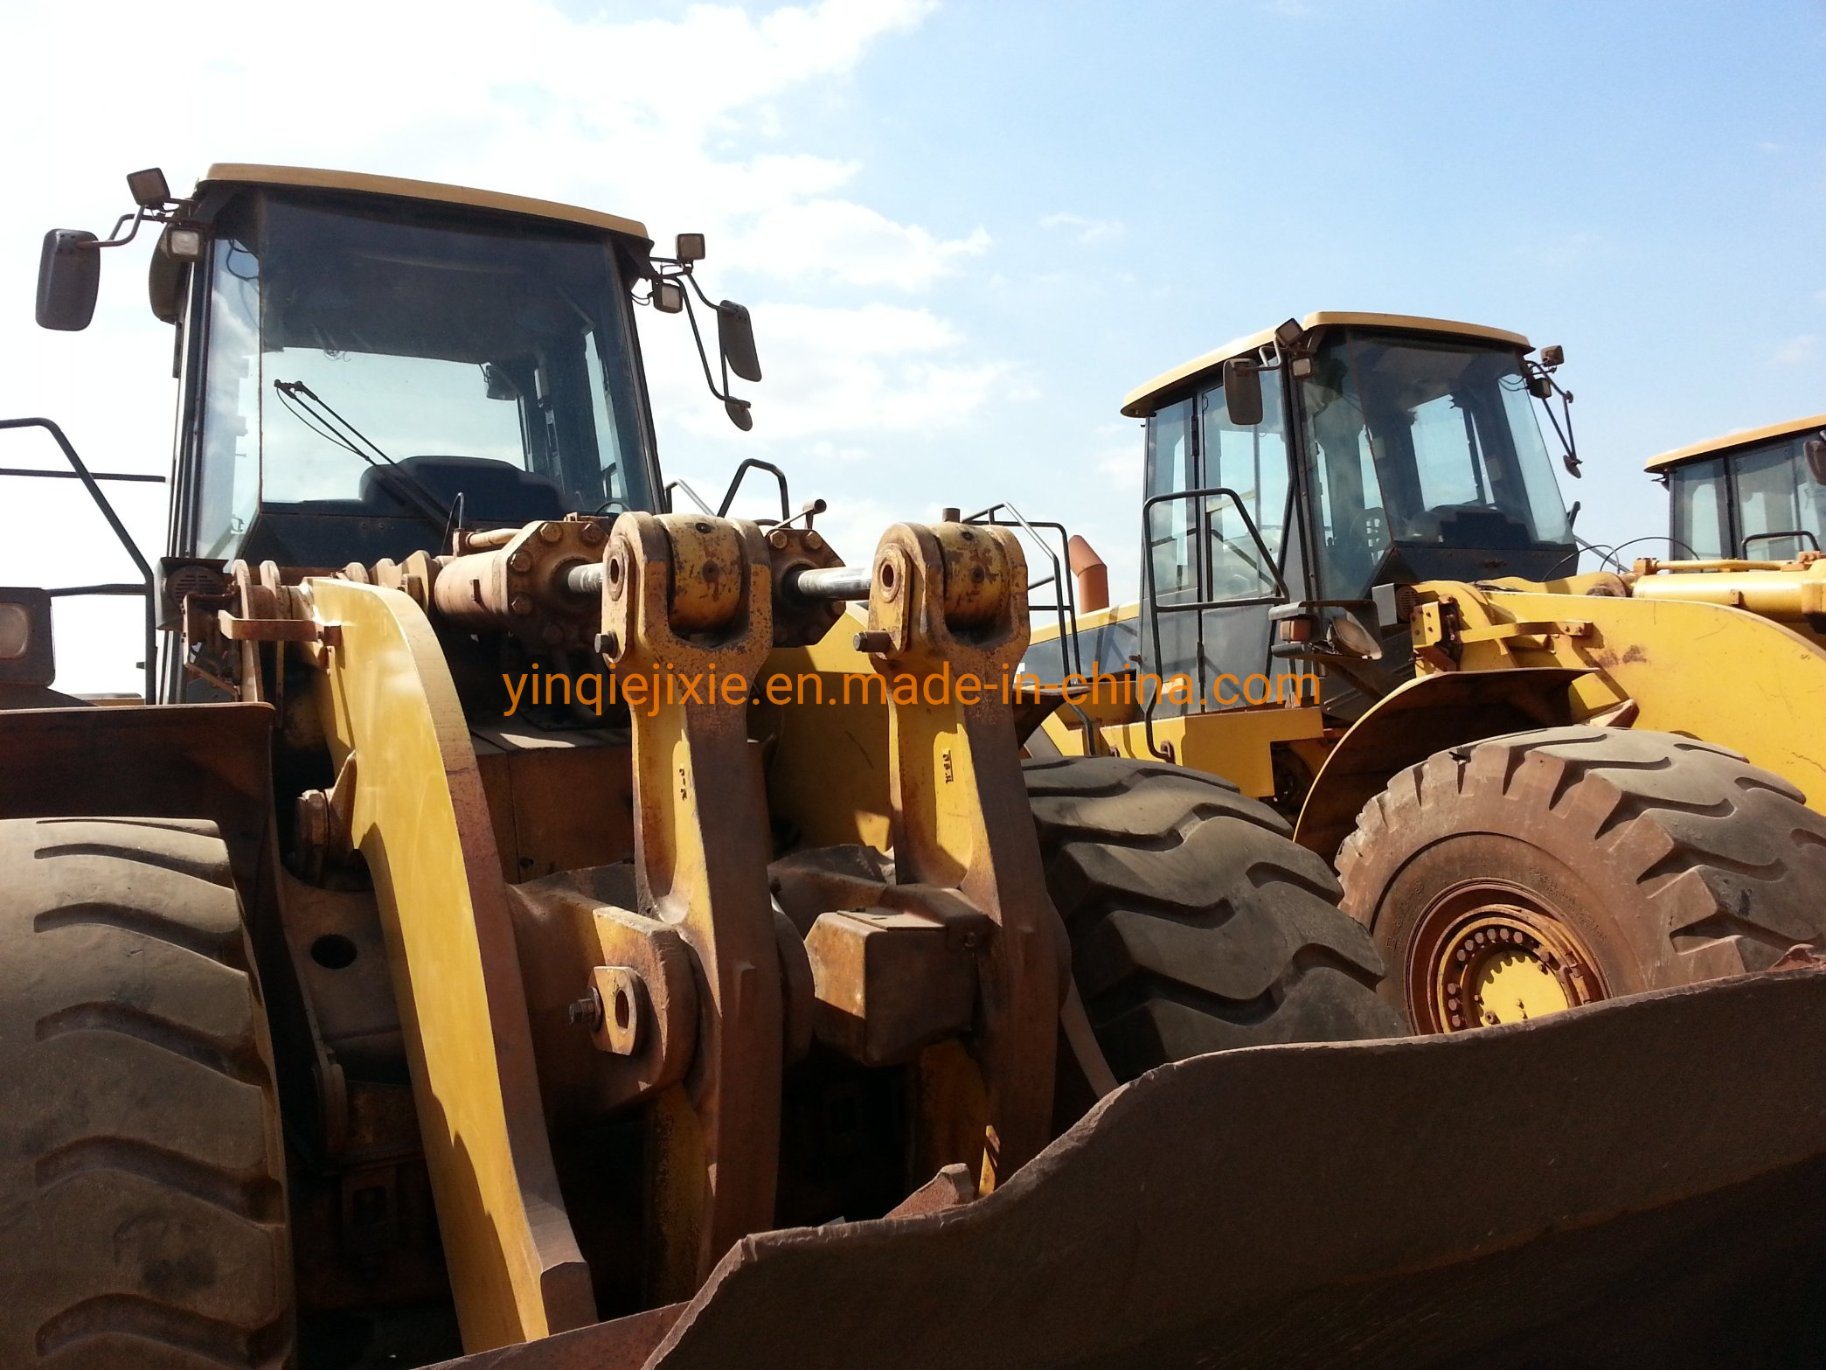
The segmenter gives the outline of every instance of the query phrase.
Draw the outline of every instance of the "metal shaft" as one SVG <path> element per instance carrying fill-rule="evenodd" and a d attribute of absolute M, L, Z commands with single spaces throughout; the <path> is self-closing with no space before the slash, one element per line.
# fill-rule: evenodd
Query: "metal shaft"
<path fill-rule="evenodd" d="M 568 590 L 579 597 L 591 597 L 600 595 L 602 587 L 604 569 L 601 561 L 571 566 L 565 573 L 565 583 Z"/>
<path fill-rule="evenodd" d="M 785 583 L 789 593 L 803 599 L 817 601 L 865 600 L 869 597 L 872 580 L 872 569 L 867 566 L 841 566 L 830 568 L 804 568 L 789 574 Z M 605 570 L 600 562 L 573 566 L 565 572 L 565 585 L 570 592 L 581 597 L 600 595 Z"/>
<path fill-rule="evenodd" d="M 865 565 L 802 569 L 789 576 L 785 584 L 790 593 L 809 600 L 863 600 L 869 597 L 873 577 L 871 567 Z"/>

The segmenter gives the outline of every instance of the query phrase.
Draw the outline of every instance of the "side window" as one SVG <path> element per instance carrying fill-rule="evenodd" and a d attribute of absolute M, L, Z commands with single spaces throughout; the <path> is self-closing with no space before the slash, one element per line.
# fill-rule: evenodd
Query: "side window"
<path fill-rule="evenodd" d="M 1673 514 L 1672 533 L 1678 544 L 1670 552 L 1676 556 L 1690 555 L 1702 559 L 1731 556 L 1730 539 L 1725 516 L 1725 502 L 1722 496 L 1725 476 L 1723 459 L 1713 459 L 1676 468 L 1670 475 L 1670 494 Z"/>
<path fill-rule="evenodd" d="M 1190 529 L 1196 520 L 1192 501 L 1180 500 L 1156 505 L 1148 512 L 1146 540 L 1154 592 L 1161 598 L 1196 598 L 1195 564 Z M 1146 445 L 1146 495 L 1164 495 L 1196 488 L 1192 480 L 1190 438 L 1192 401 L 1186 400 L 1161 410 L 1148 421 Z"/>
<path fill-rule="evenodd" d="M 1254 598 L 1273 593 L 1276 583 L 1275 568 L 1282 563 L 1290 509 L 1290 480 L 1285 414 L 1279 373 L 1263 374 L 1263 419 L 1257 426 L 1241 427 L 1230 421 L 1221 386 L 1200 395 L 1203 486 L 1229 489 L 1239 498 L 1215 497 L 1208 500 L 1211 599 Z M 1260 538 L 1259 547 L 1238 507 L 1239 501 Z"/>
<path fill-rule="evenodd" d="M 1733 458 L 1740 536 L 1739 554 L 1752 559 L 1786 559 L 1816 547 L 1820 528 L 1812 497 L 1816 487 L 1802 459 L 1800 442 L 1784 442 L 1773 446 L 1745 452 Z"/>
<path fill-rule="evenodd" d="M 259 506 L 261 358 L 259 347 L 259 260 L 250 249 L 230 236 L 217 239 L 212 251 L 202 447 L 194 527 L 196 556 L 232 557 Z"/>

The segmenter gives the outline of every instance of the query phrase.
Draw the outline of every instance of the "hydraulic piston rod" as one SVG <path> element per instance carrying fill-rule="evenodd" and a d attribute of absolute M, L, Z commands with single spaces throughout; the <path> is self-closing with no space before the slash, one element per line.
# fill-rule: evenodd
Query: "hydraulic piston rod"
<path fill-rule="evenodd" d="M 784 581 L 787 592 L 804 600 L 821 601 L 855 601 L 868 599 L 872 577 L 871 567 L 866 566 L 808 567 L 789 572 Z M 597 562 L 569 567 L 565 574 L 565 586 L 574 595 L 586 597 L 600 595 L 604 572 L 603 563 Z"/>

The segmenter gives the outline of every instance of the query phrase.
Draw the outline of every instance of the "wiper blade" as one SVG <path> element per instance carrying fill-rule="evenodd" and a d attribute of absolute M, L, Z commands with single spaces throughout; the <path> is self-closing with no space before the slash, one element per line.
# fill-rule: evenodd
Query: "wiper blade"
<path fill-rule="evenodd" d="M 377 470 L 384 469 L 396 474 L 404 484 L 394 487 L 412 510 L 436 528 L 440 536 L 440 548 L 452 528 L 454 513 L 420 481 L 301 381 L 286 381 L 275 378 L 272 383 L 286 409 L 318 435 L 358 457 Z"/>

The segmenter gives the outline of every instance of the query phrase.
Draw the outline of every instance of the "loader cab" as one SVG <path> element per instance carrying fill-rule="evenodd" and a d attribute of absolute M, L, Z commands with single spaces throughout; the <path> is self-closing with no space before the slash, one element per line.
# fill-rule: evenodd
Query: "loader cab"
<path fill-rule="evenodd" d="M 1191 687 L 1158 699 L 1159 712 L 1201 712 L 1235 703 L 1286 702 L 1289 677 L 1308 677 L 1343 645 L 1359 658 L 1380 649 L 1381 658 L 1362 669 L 1394 684 L 1408 671 L 1406 624 L 1377 622 L 1375 588 L 1433 579 L 1543 578 L 1574 566 L 1576 548 L 1534 404 L 1558 392 L 1524 337 L 1480 326 L 1397 316 L 1326 313 L 1238 341 L 1161 376 L 1129 395 L 1122 412 L 1147 420 L 1140 636 L 1144 671 L 1187 680 Z M 1352 716 L 1366 691 L 1328 679 L 1325 702 Z M 1253 676 L 1274 681 L 1245 698 L 1234 684 Z"/>
<path fill-rule="evenodd" d="M 178 324 L 181 415 L 168 546 L 174 556 L 326 567 L 439 550 L 453 524 L 517 524 L 571 512 L 658 508 L 657 467 L 631 309 L 630 287 L 644 277 L 650 244 L 641 225 L 584 210 L 413 182 L 283 168 L 217 166 L 166 231 L 152 265 L 154 309 Z M 192 270 L 175 270 L 171 238 L 181 228 L 198 230 Z"/>
<path fill-rule="evenodd" d="M 1670 555 L 1677 558 L 1712 559 L 1788 560 L 1826 546 L 1826 460 L 1809 455 L 1809 443 L 1819 443 L 1826 428 L 1826 415 L 1815 415 L 1686 446 L 1651 458 L 1646 468 L 1670 489 Z"/>

